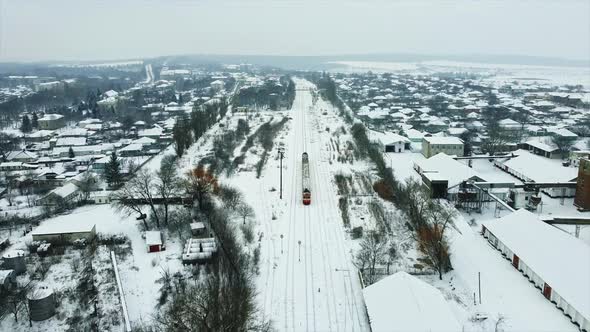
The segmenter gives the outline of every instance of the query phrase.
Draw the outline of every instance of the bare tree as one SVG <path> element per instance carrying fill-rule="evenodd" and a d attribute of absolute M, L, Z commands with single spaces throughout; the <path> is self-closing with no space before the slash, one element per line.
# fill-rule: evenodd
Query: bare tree
<path fill-rule="evenodd" d="M 96 189 L 97 180 L 91 173 L 87 171 L 82 176 L 78 184 L 78 186 L 80 190 L 81 196 L 80 194 L 80 199 L 83 203 L 88 201 L 90 197 L 90 193 Z"/>
<path fill-rule="evenodd" d="M 16 322 L 18 322 L 18 318 L 21 311 L 26 309 L 27 303 L 27 295 L 31 288 L 29 283 L 25 284 L 18 284 L 14 287 L 7 290 L 5 292 L 0 298 L 0 318 L 4 317 L 5 315 L 12 314 Z"/>
<path fill-rule="evenodd" d="M 238 205 L 236 209 L 236 213 L 237 212 L 239 216 L 243 218 L 243 224 L 247 223 L 246 222 L 246 219 L 254 216 L 254 210 L 248 205 L 245 203 L 241 203 L 243 204 Z"/>
<path fill-rule="evenodd" d="M 572 146 L 575 140 L 575 138 L 568 137 L 559 135 L 555 135 L 551 137 L 551 141 L 557 148 L 558 149 L 562 159 L 564 159 L 568 156 L 570 149 Z"/>
<path fill-rule="evenodd" d="M 9 152 L 14 150 L 18 148 L 19 147 L 20 139 L 14 135 L 8 134 L 4 132 L 0 132 L 0 160 L 5 161 L 7 156 Z"/>
<path fill-rule="evenodd" d="M 375 232 L 370 232 L 363 239 L 360 244 L 360 248 L 357 254 L 356 260 L 356 264 L 363 274 L 365 280 L 369 285 L 375 282 L 377 278 L 377 264 L 384 262 L 384 258 L 387 253 L 387 241 Z"/>
<path fill-rule="evenodd" d="M 448 228 L 454 226 L 454 220 L 457 214 L 456 210 L 452 207 L 446 204 L 436 201 L 432 201 L 428 204 L 427 213 L 427 222 L 417 228 L 416 235 L 419 249 L 429 260 L 434 270 L 438 272 L 440 281 L 442 278 L 442 274 L 446 272 L 450 269 L 450 256 L 448 240 L 446 234 Z"/>
<path fill-rule="evenodd" d="M 159 171 L 156 173 L 157 177 L 156 190 L 162 199 L 162 203 L 164 207 L 164 224 L 168 225 L 169 208 L 170 202 L 172 198 L 180 194 L 180 185 L 177 176 L 177 167 L 174 156 L 168 155 L 162 159 Z"/>
<path fill-rule="evenodd" d="M 235 188 L 228 186 L 224 185 L 220 185 L 219 190 L 219 195 L 225 206 L 232 210 L 236 210 L 242 202 L 243 197 L 240 191 Z"/>

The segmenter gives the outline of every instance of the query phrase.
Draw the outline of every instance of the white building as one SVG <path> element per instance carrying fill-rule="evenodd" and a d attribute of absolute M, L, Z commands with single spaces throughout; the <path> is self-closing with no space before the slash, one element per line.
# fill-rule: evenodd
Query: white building
<path fill-rule="evenodd" d="M 441 152 L 449 155 L 464 156 L 464 144 L 462 140 L 456 137 L 424 137 L 422 141 L 422 153 L 427 159 Z"/>
<path fill-rule="evenodd" d="M 567 233 L 543 222 L 530 212 L 521 209 L 502 218 L 493 220 L 482 224 L 482 235 L 510 261 L 512 265 L 533 283 L 536 288 L 540 289 L 543 296 L 548 300 L 552 302 L 569 317 L 571 321 L 579 326 L 581 330 L 590 331 L 590 246 Z"/>
<path fill-rule="evenodd" d="M 370 322 L 372 332 L 405 332 L 409 331 L 418 332 L 445 332 L 462 330 L 450 307 L 439 290 L 423 281 L 404 272 L 397 272 L 363 289 L 363 294 Z"/>

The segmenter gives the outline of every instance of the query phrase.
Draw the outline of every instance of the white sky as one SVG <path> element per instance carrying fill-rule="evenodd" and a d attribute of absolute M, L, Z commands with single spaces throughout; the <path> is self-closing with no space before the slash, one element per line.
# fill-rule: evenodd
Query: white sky
<path fill-rule="evenodd" d="M 119 59 L 177 54 L 244 54 L 311 55 L 381 53 L 466 54 L 499 54 L 549 56 L 590 60 L 590 0 L 306 0 L 19 0 L 0 0 L 0 61 Z"/>

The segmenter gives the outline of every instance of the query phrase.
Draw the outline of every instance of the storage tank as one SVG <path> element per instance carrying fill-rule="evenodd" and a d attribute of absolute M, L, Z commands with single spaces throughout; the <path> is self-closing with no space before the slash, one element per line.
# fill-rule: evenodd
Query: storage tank
<path fill-rule="evenodd" d="M 34 287 L 31 290 L 27 295 L 28 303 L 29 303 L 30 315 L 31 320 L 36 321 L 40 321 L 45 320 L 51 317 L 55 314 L 55 298 L 53 290 L 45 284 L 39 284 Z"/>
<path fill-rule="evenodd" d="M 2 260 L 3 258 L 3 265 L 4 269 L 9 269 L 14 270 L 14 273 L 18 275 L 26 271 L 25 258 L 25 252 L 22 250 L 14 250 L 3 255 Z"/>

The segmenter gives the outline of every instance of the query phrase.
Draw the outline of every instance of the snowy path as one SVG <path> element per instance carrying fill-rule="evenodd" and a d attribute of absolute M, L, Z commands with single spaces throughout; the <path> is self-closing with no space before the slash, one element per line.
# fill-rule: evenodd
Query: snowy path
<path fill-rule="evenodd" d="M 314 112 L 311 93 L 301 89 L 314 87 L 309 82 L 297 80 L 298 91 L 293 107 L 291 129 L 287 139 L 284 167 L 284 188 L 283 197 L 285 213 L 272 222 L 268 212 L 258 216 L 265 222 L 261 229 L 266 233 L 262 242 L 265 261 L 261 270 L 261 295 L 265 317 L 273 320 L 275 328 L 282 331 L 368 331 L 360 284 L 346 242 L 333 185 L 328 158 L 323 158 L 326 142 L 321 142 L 318 132 L 319 126 Z M 302 205 L 301 188 L 301 157 L 304 151 L 309 154 L 312 197 L 312 203 L 308 206 Z M 260 194 L 261 199 L 265 195 L 264 188 L 276 183 L 276 179 L 266 175 L 261 179 Z M 270 207 L 266 206 L 259 210 L 270 211 Z M 281 240 L 285 249 L 281 255 Z"/>

